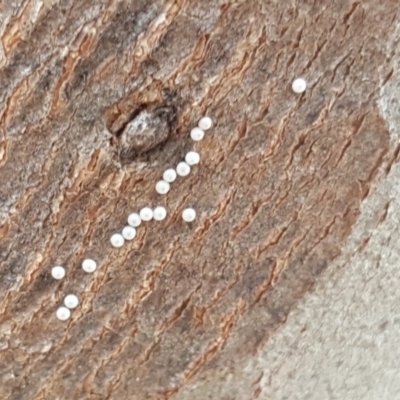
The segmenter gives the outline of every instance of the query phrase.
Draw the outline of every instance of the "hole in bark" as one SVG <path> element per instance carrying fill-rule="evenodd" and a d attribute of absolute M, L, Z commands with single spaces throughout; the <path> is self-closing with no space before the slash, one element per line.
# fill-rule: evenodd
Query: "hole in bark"
<path fill-rule="evenodd" d="M 132 112 L 126 122 L 117 119 L 113 124 L 114 132 L 113 132 L 112 144 L 117 147 L 119 156 L 122 161 L 132 161 L 137 157 L 153 150 L 160 149 L 170 137 L 170 134 L 176 125 L 177 117 L 176 107 L 162 106 L 157 107 L 141 105 Z M 126 115 L 120 118 L 126 119 Z"/>

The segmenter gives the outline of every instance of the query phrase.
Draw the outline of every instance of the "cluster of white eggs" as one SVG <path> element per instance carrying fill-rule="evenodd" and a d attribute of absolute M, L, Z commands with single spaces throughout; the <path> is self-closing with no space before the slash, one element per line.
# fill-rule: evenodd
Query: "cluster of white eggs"
<path fill-rule="evenodd" d="M 140 226 L 143 221 L 148 222 L 154 219 L 156 221 L 163 221 L 167 215 L 166 207 L 158 206 L 153 209 L 149 207 L 142 208 L 139 212 L 135 212 L 129 215 L 127 219 L 128 225 L 124 227 L 120 233 L 114 233 L 110 238 L 111 245 L 117 248 L 122 247 L 126 241 L 133 240 L 136 236 L 136 229 Z M 191 172 L 191 168 L 200 163 L 200 154 L 194 151 L 189 151 L 186 155 L 184 161 L 179 162 L 175 168 L 169 168 L 164 171 L 162 179 L 157 182 L 155 186 L 156 192 L 162 195 L 167 194 L 170 190 L 171 184 L 176 180 L 178 176 L 185 177 Z M 191 130 L 190 135 L 193 141 L 199 141 L 203 139 L 206 131 L 212 127 L 212 119 L 206 116 L 201 118 L 197 126 Z M 182 213 L 182 219 L 186 222 L 193 222 L 196 217 L 196 211 L 192 208 L 185 208 Z"/>
<path fill-rule="evenodd" d="M 124 245 L 125 241 L 129 241 L 135 238 L 137 233 L 136 229 L 141 225 L 142 221 L 147 222 L 153 219 L 157 221 L 161 221 L 165 219 L 167 215 L 167 211 L 165 207 L 161 206 L 158 206 L 153 209 L 149 207 L 145 207 L 141 209 L 139 213 L 134 212 L 129 215 L 127 219 L 128 225 L 124 227 L 120 233 L 115 233 L 111 236 L 110 241 L 112 246 L 118 248 Z"/>
<path fill-rule="evenodd" d="M 79 303 L 79 298 L 74 294 L 69 294 L 65 296 L 63 303 L 64 305 L 59 307 L 56 312 L 57 318 L 61 320 L 66 320 L 70 318 L 71 314 L 71 310 L 77 307 Z M 89 273 L 93 273 L 97 268 L 97 263 L 92 259 L 85 259 L 82 263 L 82 268 L 85 272 Z M 54 266 L 51 271 L 52 277 L 57 280 L 60 280 L 64 278 L 66 273 L 65 268 L 61 266 Z"/>
<path fill-rule="evenodd" d="M 111 236 L 110 241 L 112 246 L 118 248 L 123 246 L 125 242 L 133 240 L 137 234 L 136 229 L 140 226 L 142 222 L 147 222 L 153 219 L 156 221 L 163 221 L 167 215 L 166 207 L 158 206 L 153 209 L 149 207 L 144 207 L 137 213 L 135 212 L 130 214 L 127 219 L 128 225 L 124 227 L 120 233 L 115 233 Z M 155 186 L 157 193 L 164 195 L 170 191 L 170 184 L 174 182 L 178 176 L 185 177 L 190 173 L 193 166 L 199 164 L 200 160 L 200 155 L 195 151 L 189 151 L 186 155 L 184 161 L 179 162 L 175 168 L 169 168 L 164 171 L 162 179 L 157 182 Z M 58 308 L 56 312 L 57 319 L 66 320 L 70 318 L 71 314 L 71 310 L 77 307 L 79 303 L 79 298 L 74 294 L 69 294 L 64 297 L 63 305 Z M 196 142 L 203 139 L 206 131 L 212 127 L 212 121 L 210 117 L 205 116 L 199 120 L 198 126 L 192 129 L 190 133 L 191 139 Z M 304 92 L 307 86 L 306 81 L 302 78 L 298 78 L 293 81 L 292 87 L 293 92 L 300 94 Z M 82 269 L 88 273 L 93 273 L 97 268 L 97 262 L 91 259 L 85 259 L 82 263 Z M 193 222 L 196 217 L 196 211 L 192 208 L 187 208 L 182 211 L 182 219 L 186 222 Z M 56 266 L 52 268 L 51 273 L 54 279 L 60 280 L 65 277 L 65 269 L 61 266 Z"/>
<path fill-rule="evenodd" d="M 120 233 L 114 233 L 110 238 L 111 245 L 116 248 L 122 247 L 126 241 L 131 241 L 136 237 L 137 229 L 143 222 L 147 222 L 152 220 L 159 221 L 163 221 L 167 216 L 167 209 L 162 206 L 158 206 L 153 209 L 149 207 L 142 208 L 138 213 L 134 212 L 129 215 L 127 219 L 127 224 Z M 200 163 L 200 155 L 194 151 L 189 151 L 186 155 L 184 161 L 179 162 L 175 168 L 169 168 L 164 171 L 163 175 L 163 179 L 157 182 L 155 188 L 157 192 L 162 195 L 167 194 L 170 189 L 170 184 L 176 180 L 178 176 L 183 177 L 189 175 L 191 168 Z M 71 314 L 71 310 L 77 307 L 79 303 L 79 298 L 74 294 L 69 294 L 64 297 L 63 305 L 58 308 L 56 312 L 57 318 L 64 321 L 70 318 Z M 206 116 L 200 119 L 198 126 L 191 130 L 190 135 L 193 141 L 199 141 L 203 139 L 206 131 L 211 128 L 212 124 L 211 118 Z M 97 262 L 91 259 L 87 259 L 82 262 L 82 269 L 88 273 L 93 273 L 97 268 Z M 196 211 L 192 208 L 187 208 L 182 211 L 182 219 L 186 222 L 193 222 L 196 217 Z M 51 273 L 54 279 L 60 280 L 64 278 L 66 273 L 64 267 L 60 266 L 56 266 L 52 268 Z"/>
<path fill-rule="evenodd" d="M 178 176 L 182 177 L 186 177 L 190 172 L 192 167 L 200 162 L 200 154 L 194 151 L 189 151 L 186 155 L 184 161 L 179 162 L 175 169 L 173 168 L 168 168 L 163 174 L 163 179 L 157 182 L 155 188 L 158 193 L 163 195 L 168 193 L 170 189 L 170 183 L 174 182 Z M 198 126 L 192 129 L 190 135 L 193 141 L 201 141 L 204 137 L 205 131 L 211 128 L 212 124 L 211 118 L 206 116 L 200 119 Z"/>

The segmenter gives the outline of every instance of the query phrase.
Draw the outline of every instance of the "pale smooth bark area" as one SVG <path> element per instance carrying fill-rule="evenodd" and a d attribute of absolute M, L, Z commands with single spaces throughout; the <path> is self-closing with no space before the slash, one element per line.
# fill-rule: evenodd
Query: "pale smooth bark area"
<path fill-rule="evenodd" d="M 344 384 L 344 369 L 320 368 L 322 356 L 357 342 L 363 351 L 349 360 L 344 352 L 337 361 L 356 373 L 354 379 L 361 383 L 376 372 L 362 367 L 363 353 L 368 361 L 381 357 L 390 370 L 389 351 L 374 353 L 368 342 L 352 340 L 365 326 L 358 322 L 370 302 L 384 304 L 385 294 L 366 296 L 376 282 L 362 269 L 376 268 L 376 256 L 388 249 L 392 261 L 379 264 L 381 287 L 390 292 L 384 277 L 397 276 L 390 267 L 397 261 L 397 247 L 385 235 L 395 234 L 395 225 L 385 226 L 393 210 L 398 154 L 398 39 L 399 3 L 395 1 L 233 1 L 157 0 L 151 1 L 19 0 L 0 2 L 0 394 L 1 400 L 77 399 L 297 399 L 374 398 L 353 390 L 353 381 Z M 120 249 L 111 248 L 109 237 L 122 229 L 130 212 L 163 204 L 169 211 L 165 222 L 152 221 L 139 227 L 137 238 Z M 201 153 L 201 161 L 188 177 L 178 179 L 165 197 L 156 193 L 154 187 L 165 169 L 176 165 L 191 148 Z M 54 313 L 67 293 L 76 293 L 82 301 L 67 322 L 57 321 Z M 189 131 L 205 113 L 213 118 L 214 126 L 200 143 L 191 142 Z M 292 80 L 302 76 L 308 81 L 308 90 L 300 96 L 290 90 Z M 100 268 L 93 274 L 84 273 L 79 264 L 87 257 L 97 259 Z M 186 206 L 196 208 L 198 218 L 191 224 L 182 222 L 181 213 Z M 364 306 L 345 312 L 357 299 L 353 288 L 365 288 Z M 60 282 L 50 276 L 52 265 L 64 265 L 68 275 Z M 391 399 L 396 388 L 388 371 L 380 380 Z M 392 332 L 397 325 L 389 317 L 378 324 Z M 317 337 L 321 352 L 306 353 Z M 340 340 L 326 340 L 334 333 L 341 332 Z M 380 331 L 368 330 L 379 341 Z M 327 378 L 312 380 L 319 372 Z M 375 326 L 373 315 L 366 327 Z M 308 365 L 296 375 L 304 361 Z M 314 334 L 307 337 L 307 325 Z M 329 310 L 338 317 L 329 319 Z"/>

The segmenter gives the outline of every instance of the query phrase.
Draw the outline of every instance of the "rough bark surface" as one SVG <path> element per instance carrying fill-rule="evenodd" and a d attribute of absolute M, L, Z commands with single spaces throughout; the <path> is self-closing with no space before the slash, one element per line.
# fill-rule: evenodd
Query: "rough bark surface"
<path fill-rule="evenodd" d="M 131 1 L 17 0 L 0 2 L 0 398 L 12 400 L 67 399 L 258 399 L 309 398 L 305 389 L 292 396 L 265 382 L 280 372 L 257 360 L 268 359 L 268 345 L 299 303 L 329 271 L 346 268 L 346 262 L 339 262 L 360 217 L 363 201 L 368 201 L 398 160 L 399 146 L 388 121 L 394 95 L 384 105 L 381 98 L 398 74 L 392 59 L 397 57 L 399 2 L 388 0 L 255 1 L 141 0 Z M 110 247 L 109 236 L 122 228 L 130 212 L 159 204 L 168 207 L 167 220 L 141 225 L 136 239 L 119 250 Z M 153 187 L 166 168 L 176 165 L 192 147 L 202 155 L 201 163 L 189 176 L 174 183 L 168 196 L 157 195 Z M 54 313 L 66 293 L 77 293 L 82 301 L 68 322 L 57 321 Z M 204 113 L 211 116 L 215 124 L 202 142 L 193 144 L 188 133 Z M 384 222 L 391 202 L 381 195 L 373 204 L 377 224 Z M 296 95 L 289 89 L 293 79 L 303 75 L 310 86 L 304 95 Z M 100 268 L 93 274 L 84 274 L 79 265 L 86 256 L 98 260 Z M 184 224 L 179 215 L 185 206 L 194 206 L 199 216 L 193 224 Z M 51 279 L 50 267 L 59 264 L 68 268 L 64 281 Z M 372 235 L 354 242 L 353 253 L 364 249 Z"/>

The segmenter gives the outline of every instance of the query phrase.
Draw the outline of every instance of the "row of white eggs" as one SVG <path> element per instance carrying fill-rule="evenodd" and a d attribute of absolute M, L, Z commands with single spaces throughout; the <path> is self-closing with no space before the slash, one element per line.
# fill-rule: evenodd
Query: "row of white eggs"
<path fill-rule="evenodd" d="M 139 213 L 133 213 L 129 215 L 127 221 L 129 226 L 125 226 L 120 233 L 114 233 L 110 238 L 111 246 L 118 248 L 124 245 L 126 240 L 128 241 L 133 240 L 136 236 L 136 228 L 144 221 L 148 222 L 153 219 L 157 221 L 161 221 L 165 219 L 167 215 L 167 211 L 165 207 L 159 206 L 153 210 L 149 207 L 142 208 Z M 200 162 L 200 154 L 194 151 L 189 151 L 185 157 L 185 161 L 179 162 L 176 168 L 169 168 L 163 172 L 163 179 L 156 183 L 155 189 L 159 194 L 164 195 L 168 193 L 170 189 L 170 184 L 176 180 L 177 176 L 186 177 L 190 172 L 192 167 Z M 192 129 L 190 133 L 192 140 L 199 141 L 203 139 L 206 131 L 212 127 L 212 121 L 210 117 L 206 116 L 200 119 L 198 126 Z M 182 213 L 182 219 L 186 222 L 192 222 L 196 217 L 196 211 L 192 208 L 186 208 Z"/>
<path fill-rule="evenodd" d="M 140 226 L 143 221 L 149 221 L 153 219 L 157 221 L 161 221 L 165 219 L 167 215 L 167 211 L 165 207 L 161 206 L 155 208 L 145 207 L 141 209 L 139 213 L 133 213 L 129 215 L 127 220 L 128 225 L 123 228 L 121 233 L 116 233 L 111 236 L 110 241 L 112 245 L 117 248 L 122 247 L 126 240 L 133 240 L 136 236 L 136 228 Z M 178 176 L 185 177 L 190 173 L 192 167 L 200 162 L 200 155 L 194 151 L 189 151 L 185 157 L 185 161 L 180 162 L 175 169 L 171 168 L 164 171 L 163 175 L 163 179 L 157 182 L 155 188 L 159 194 L 165 194 L 169 192 L 170 188 L 170 183 L 174 182 Z M 70 310 L 76 308 L 79 303 L 78 297 L 74 294 L 68 294 L 64 299 L 64 306 L 59 307 L 56 313 L 57 318 L 61 320 L 67 320 L 71 314 Z M 206 116 L 200 119 L 198 126 L 191 130 L 190 134 L 192 141 L 201 141 L 204 137 L 205 131 L 211 128 L 212 124 L 211 118 Z M 292 89 L 295 93 L 302 94 L 306 89 L 307 85 L 305 79 L 300 78 L 293 80 Z M 185 208 L 182 213 L 182 219 L 186 222 L 193 222 L 196 217 L 196 211 L 192 208 Z M 97 263 L 91 259 L 87 259 L 82 262 L 82 269 L 88 273 L 93 273 L 97 268 Z M 61 266 L 54 266 L 51 272 L 54 279 L 61 280 L 65 275 L 65 269 Z"/>
<path fill-rule="evenodd" d="M 126 240 L 128 241 L 133 240 L 136 236 L 136 228 L 141 225 L 142 221 L 148 222 L 153 219 L 157 221 L 161 221 L 165 219 L 167 215 L 167 211 L 165 207 L 161 206 L 157 206 L 153 211 L 150 207 L 145 207 L 141 209 L 139 213 L 133 213 L 129 215 L 127 221 L 129 225 L 123 228 L 121 233 L 116 233 L 111 236 L 110 241 L 113 247 L 119 248 L 123 246 Z M 196 211 L 192 208 L 185 208 L 182 213 L 182 219 L 186 222 L 193 222 L 196 216 Z"/>
<path fill-rule="evenodd" d="M 136 228 L 140 226 L 143 221 L 147 222 L 152 220 L 161 221 L 165 219 L 167 215 L 167 211 L 165 207 L 161 206 L 155 208 L 145 207 L 141 209 L 139 213 L 131 213 L 127 218 L 128 225 L 123 228 L 121 233 L 116 233 L 111 236 L 110 241 L 112 246 L 118 248 L 123 246 L 126 240 L 133 240 L 136 236 Z M 174 182 L 178 175 L 185 178 L 190 172 L 192 167 L 200 162 L 200 156 L 196 151 L 191 151 L 186 154 L 184 162 L 180 162 L 175 169 L 171 168 L 167 169 L 163 174 L 163 179 L 156 183 L 156 191 L 160 194 L 166 194 L 170 188 L 170 183 Z M 74 294 L 68 294 L 64 299 L 64 305 L 58 308 L 56 312 L 57 319 L 65 321 L 71 317 L 71 310 L 77 307 L 79 303 L 79 298 Z M 209 129 L 212 125 L 212 120 L 208 117 L 203 117 L 199 122 L 198 127 L 191 129 L 191 138 L 195 141 L 199 141 L 203 139 L 205 130 Z M 97 263 L 92 259 L 87 259 L 82 262 L 82 269 L 88 273 L 93 273 L 97 268 Z M 186 222 L 191 222 L 195 220 L 196 216 L 196 211 L 192 208 L 185 208 L 182 213 L 182 219 Z M 51 272 L 53 278 L 59 280 L 64 278 L 66 273 L 64 267 L 60 266 L 54 266 Z"/>

